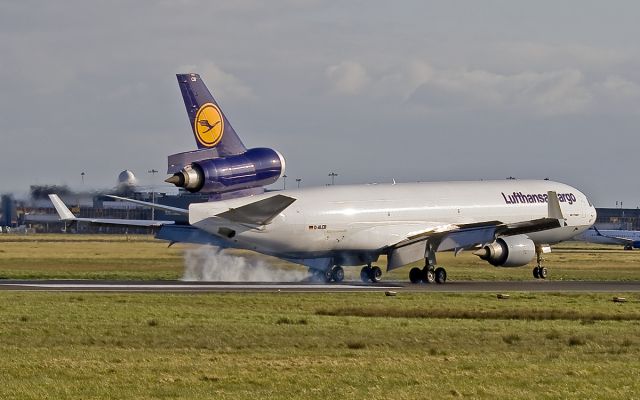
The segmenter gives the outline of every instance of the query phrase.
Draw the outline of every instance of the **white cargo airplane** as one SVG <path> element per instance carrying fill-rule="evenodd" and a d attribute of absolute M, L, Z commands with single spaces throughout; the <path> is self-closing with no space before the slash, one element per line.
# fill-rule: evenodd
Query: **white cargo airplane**
<path fill-rule="evenodd" d="M 173 242 L 212 244 L 219 247 L 247 249 L 274 256 L 307 266 L 316 277 L 329 281 L 343 281 L 343 266 L 364 266 L 361 271 L 361 280 L 379 282 L 383 271 L 372 264 L 382 256 L 387 256 L 387 271 L 424 259 L 424 268 L 411 268 L 409 275 L 410 282 L 443 283 L 447 280 L 446 270 L 436 263 L 436 252 L 471 250 L 482 259 L 497 267 L 524 266 L 536 258 L 537 264 L 533 271 L 534 278 L 547 278 L 547 270 L 542 265 L 542 254 L 550 251 L 550 245 L 566 240 L 588 229 L 596 219 L 596 211 L 584 194 L 571 186 L 547 180 L 521 180 L 384 184 L 331 186 L 265 193 L 264 187 L 278 180 L 284 173 L 284 159 L 277 151 L 262 148 L 246 149 L 197 73 L 177 76 L 199 150 L 169 156 L 168 182 L 191 191 L 210 193 L 210 202 L 190 204 L 188 210 L 113 196 L 114 198 L 189 216 L 189 225 L 179 225 L 169 221 L 132 221 L 113 219 L 76 218 L 56 195 L 50 197 L 62 220 L 94 223 L 161 227 L 155 237 Z"/>
<path fill-rule="evenodd" d="M 572 240 L 582 241 L 591 243 L 602 244 L 616 244 L 623 245 L 625 250 L 631 250 L 635 248 L 640 248 L 640 231 L 626 230 L 600 230 L 593 226 L 592 229 L 587 230 L 573 238 Z"/>

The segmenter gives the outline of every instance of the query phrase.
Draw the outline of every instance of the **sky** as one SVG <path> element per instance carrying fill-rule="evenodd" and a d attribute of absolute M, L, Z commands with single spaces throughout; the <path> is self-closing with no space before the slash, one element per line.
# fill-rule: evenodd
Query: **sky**
<path fill-rule="evenodd" d="M 597 207 L 615 207 L 618 201 L 631 208 L 640 206 L 637 157 L 640 153 L 640 4 L 636 1 L 420 1 L 317 1 L 313 0 L 157 1 L 0 1 L 0 193 L 26 193 L 32 184 L 65 184 L 75 189 L 113 188 L 120 170 L 131 169 L 141 184 L 169 188 L 163 181 L 168 155 L 196 148 L 174 74 L 197 71 L 202 77 L 247 147 L 272 147 L 287 158 L 288 188 L 300 177 L 302 187 L 328 184 L 330 171 L 338 174 L 335 184 L 519 178 L 557 180 L 574 186 L 589 196 Z"/>

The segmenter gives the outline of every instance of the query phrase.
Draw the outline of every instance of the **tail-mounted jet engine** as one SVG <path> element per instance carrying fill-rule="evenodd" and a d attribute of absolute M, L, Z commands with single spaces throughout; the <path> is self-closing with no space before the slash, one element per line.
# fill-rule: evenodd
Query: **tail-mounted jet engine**
<path fill-rule="evenodd" d="M 242 154 L 198 160 L 187 164 L 180 170 L 165 181 L 192 192 L 198 192 L 216 194 L 266 186 L 275 183 L 285 172 L 285 160 L 279 152 L 268 148 L 252 148 Z"/>
<path fill-rule="evenodd" d="M 523 266 L 531 262 L 536 255 L 535 243 L 525 235 L 503 236 L 473 253 L 494 266 L 499 267 L 516 267 Z"/>

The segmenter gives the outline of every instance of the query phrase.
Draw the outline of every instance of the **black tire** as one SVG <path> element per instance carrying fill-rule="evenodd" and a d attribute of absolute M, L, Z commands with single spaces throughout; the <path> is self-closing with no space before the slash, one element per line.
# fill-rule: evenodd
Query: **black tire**
<path fill-rule="evenodd" d="M 533 276 L 535 279 L 539 279 L 540 277 L 540 270 L 539 272 L 540 268 L 538 267 L 534 267 L 533 270 Z"/>
<path fill-rule="evenodd" d="M 624 248 L 624 250 L 633 250 L 633 246 L 631 245 L 625 245 Z"/>
<path fill-rule="evenodd" d="M 544 267 L 540 267 L 539 272 L 539 278 L 542 279 L 546 279 L 548 274 L 547 269 Z"/>
<path fill-rule="evenodd" d="M 340 266 L 334 266 L 332 270 L 332 279 L 336 282 L 342 282 L 344 279 L 344 269 Z"/>
<path fill-rule="evenodd" d="M 371 276 L 371 268 L 367 266 L 366 266 L 361 269 L 360 276 L 362 282 L 367 283 L 371 281 L 370 274 Z"/>
<path fill-rule="evenodd" d="M 420 268 L 415 267 L 410 270 L 409 275 L 410 282 L 414 284 L 420 283 L 422 280 L 422 272 Z"/>
<path fill-rule="evenodd" d="M 422 270 L 422 280 L 424 283 L 431 284 L 435 282 L 435 272 L 433 266 L 425 266 Z"/>
<path fill-rule="evenodd" d="M 332 269 L 328 269 L 323 272 L 323 278 L 325 283 L 330 283 L 333 279 Z"/>
<path fill-rule="evenodd" d="M 375 266 L 371 268 L 370 275 L 369 274 L 370 280 L 374 283 L 376 283 L 381 281 L 382 274 L 382 270 L 379 267 Z"/>
<path fill-rule="evenodd" d="M 447 278 L 447 274 L 445 269 L 441 267 L 435 269 L 435 282 L 439 284 L 443 284 L 445 283 Z"/>

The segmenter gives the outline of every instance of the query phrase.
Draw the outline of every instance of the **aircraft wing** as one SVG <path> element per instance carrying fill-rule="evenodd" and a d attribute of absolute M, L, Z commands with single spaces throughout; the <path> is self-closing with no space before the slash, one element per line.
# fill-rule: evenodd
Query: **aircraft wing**
<path fill-rule="evenodd" d="M 179 214 L 188 215 L 188 210 L 180 208 L 154 203 L 138 200 L 111 195 L 105 196 L 114 199 L 124 201 L 153 208 L 171 212 Z"/>
<path fill-rule="evenodd" d="M 113 219 L 109 218 L 78 218 L 72 213 L 58 196 L 54 194 L 50 194 L 49 197 L 53 204 L 59 216 L 61 221 L 76 222 L 84 222 L 92 224 L 107 225 L 115 225 L 141 227 L 161 227 L 159 226 L 174 224 L 174 221 L 150 220 Z"/>
<path fill-rule="evenodd" d="M 453 250 L 457 253 L 463 250 L 473 248 L 492 242 L 499 236 L 508 236 L 531 233 L 560 227 L 566 224 L 560 208 L 557 194 L 549 190 L 548 195 L 549 201 L 548 205 L 547 216 L 539 219 L 507 223 L 495 220 L 466 224 L 449 224 L 430 227 L 421 232 L 413 233 L 402 240 L 388 247 L 388 270 L 394 269 L 425 257 L 426 246 L 424 242 L 427 242 L 432 251 L 444 251 Z"/>
<path fill-rule="evenodd" d="M 618 236 L 603 234 L 594 226 L 595 227 L 593 227 L 596 233 L 596 235 L 602 237 L 618 241 L 618 243 L 625 245 L 632 245 L 636 242 L 632 239 Z"/>

